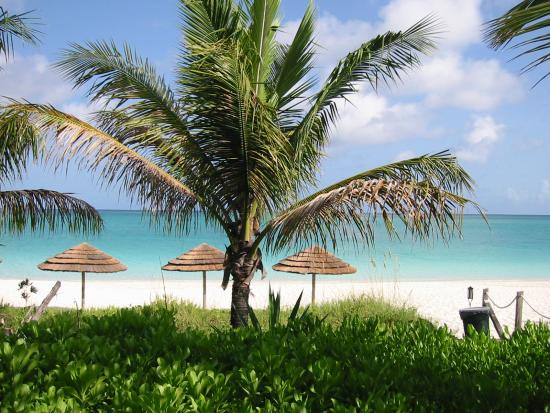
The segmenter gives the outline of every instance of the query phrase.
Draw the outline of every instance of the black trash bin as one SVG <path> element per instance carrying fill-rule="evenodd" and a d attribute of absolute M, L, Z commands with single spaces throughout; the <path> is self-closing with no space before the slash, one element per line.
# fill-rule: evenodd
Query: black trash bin
<path fill-rule="evenodd" d="M 489 334 L 489 314 L 490 310 L 489 307 L 472 307 L 459 310 L 460 317 L 463 321 L 465 335 L 468 335 L 468 325 L 471 325 L 477 332 L 482 333 Z"/>

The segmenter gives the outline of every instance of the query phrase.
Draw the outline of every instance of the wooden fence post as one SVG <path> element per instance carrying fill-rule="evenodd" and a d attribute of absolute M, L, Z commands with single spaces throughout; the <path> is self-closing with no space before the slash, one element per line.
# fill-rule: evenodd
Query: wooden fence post
<path fill-rule="evenodd" d="M 483 289 L 482 302 L 481 306 L 486 306 L 486 302 L 488 302 L 488 293 L 489 289 L 488 288 L 484 288 L 486 289 Z"/>
<path fill-rule="evenodd" d="M 489 309 L 489 314 L 492 322 L 498 335 L 501 339 L 504 339 L 505 337 L 504 331 L 489 301 L 489 294 L 488 296 L 489 288 L 484 288 L 483 291 L 482 306 L 490 308 Z"/>
<path fill-rule="evenodd" d="M 61 281 L 57 281 L 49 293 L 44 299 L 34 314 L 27 320 L 25 321 L 37 321 L 45 310 L 46 309 L 50 302 L 57 293 L 61 285 Z"/>
<path fill-rule="evenodd" d="M 518 291 L 516 297 L 516 303 L 515 324 L 515 330 L 518 330 L 522 328 L 522 317 L 523 303 L 524 299 L 523 296 L 524 292 L 522 291 Z"/>

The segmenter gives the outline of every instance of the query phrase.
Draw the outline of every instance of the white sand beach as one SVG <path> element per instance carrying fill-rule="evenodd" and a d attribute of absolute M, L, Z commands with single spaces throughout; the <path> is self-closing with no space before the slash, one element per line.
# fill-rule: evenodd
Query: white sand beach
<path fill-rule="evenodd" d="M 507 305 L 515 296 L 517 291 L 524 291 L 524 297 L 533 307 L 543 314 L 550 315 L 550 280 L 533 281 L 517 280 L 415 281 L 400 281 L 390 282 L 373 281 L 351 282 L 324 281 L 320 278 L 317 282 L 316 296 L 319 303 L 352 296 L 375 295 L 393 303 L 414 306 L 421 315 L 441 325 L 445 324 L 458 335 L 462 335 L 462 324 L 457 310 L 468 306 L 466 295 L 468 286 L 474 287 L 474 297 L 473 306 L 480 305 L 483 288 L 489 288 L 490 297 L 499 305 Z M 125 307 L 145 304 L 164 296 L 163 283 L 159 280 L 144 280 L 104 281 L 88 279 L 86 283 L 86 304 L 88 308 Z M 252 281 L 251 305 L 255 308 L 266 307 L 269 285 L 276 291 L 280 290 L 283 304 L 289 306 L 295 302 L 302 290 L 304 290 L 303 303 L 309 303 L 311 295 L 311 284 L 305 277 L 303 281 L 269 279 Z M 168 280 L 165 284 L 167 295 L 173 298 L 194 303 L 198 305 L 202 304 L 202 280 Z M 80 280 L 65 280 L 56 296 L 49 306 L 75 308 L 80 302 Z M 230 286 L 226 291 L 222 290 L 218 281 L 207 281 L 207 302 L 209 308 L 229 308 L 231 297 Z M 0 301 L 18 306 L 25 304 L 17 291 L 18 280 L 0 280 Z M 33 281 L 39 292 L 30 299 L 29 304 L 39 304 L 56 281 L 53 279 Z M 494 308 L 501 323 L 513 330 L 515 309 L 514 304 L 503 310 Z M 541 320 L 539 316 L 525 304 L 523 311 L 523 320 Z"/>

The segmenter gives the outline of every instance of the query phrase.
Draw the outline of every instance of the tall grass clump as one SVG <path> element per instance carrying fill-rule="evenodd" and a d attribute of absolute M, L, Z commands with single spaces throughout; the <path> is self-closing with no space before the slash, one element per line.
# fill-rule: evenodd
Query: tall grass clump
<path fill-rule="evenodd" d="M 477 335 L 465 340 L 457 339 L 446 328 L 438 328 L 422 319 L 386 321 L 379 316 L 367 318 L 354 315 L 338 323 L 331 323 L 328 318 L 323 321 L 312 312 L 302 318 L 303 310 L 290 322 L 281 312 L 279 322 L 264 328 L 219 329 L 177 328 L 178 306 L 156 305 L 129 309 L 112 310 L 99 315 L 84 311 L 78 324 L 74 312 L 60 312 L 37 323 L 24 324 L 13 336 L 0 336 L 0 412 L 100 411 L 165 412 L 199 411 L 203 412 L 300 411 L 371 412 L 398 411 L 548 412 L 550 402 L 550 328 L 543 324 L 529 324 L 506 340 L 494 340 L 484 335 Z"/>

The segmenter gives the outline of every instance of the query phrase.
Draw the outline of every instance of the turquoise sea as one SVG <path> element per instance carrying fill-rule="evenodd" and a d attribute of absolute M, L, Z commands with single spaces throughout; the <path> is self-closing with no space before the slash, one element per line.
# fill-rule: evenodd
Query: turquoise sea
<path fill-rule="evenodd" d="M 493 215 L 488 217 L 489 226 L 478 216 L 470 215 L 465 218 L 462 238 L 456 238 L 446 244 L 440 241 L 424 243 L 408 240 L 389 240 L 380 224 L 378 228 L 375 250 L 363 248 L 359 253 L 350 248 L 341 248 L 336 254 L 353 265 L 358 269 L 357 275 L 345 276 L 344 279 L 409 280 L 476 279 L 550 279 L 550 216 L 519 216 Z M 221 232 L 210 229 L 201 224 L 187 236 L 164 235 L 162 231 L 151 228 L 147 219 L 138 211 L 102 211 L 106 229 L 98 236 L 86 237 L 59 232 L 39 234 L 26 233 L 20 236 L 1 235 L 0 258 L 0 278 L 64 279 L 76 277 L 78 274 L 42 272 L 35 267 L 45 259 L 81 242 L 88 242 L 121 260 L 129 267 L 125 273 L 98 275 L 90 274 L 91 279 L 161 279 L 160 267 L 170 259 L 204 241 L 225 251 L 226 242 Z M 297 251 L 287 251 L 276 255 L 264 256 L 270 278 L 295 278 L 300 276 L 274 272 L 270 267 L 279 259 Z M 164 272 L 166 279 L 187 279 L 200 277 L 199 273 Z M 210 273 L 209 279 L 221 278 L 221 273 Z"/>

